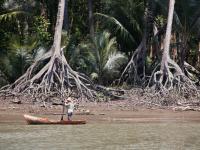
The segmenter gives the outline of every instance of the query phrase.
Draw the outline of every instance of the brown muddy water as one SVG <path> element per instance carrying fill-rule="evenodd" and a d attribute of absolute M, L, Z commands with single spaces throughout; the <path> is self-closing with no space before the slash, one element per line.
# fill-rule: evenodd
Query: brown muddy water
<path fill-rule="evenodd" d="M 74 126 L 54 125 L 46 126 L 48 125 L 35 125 L 7 124 L 0 124 L 0 150 L 67 150 L 196 150 L 200 149 L 200 123 L 176 123 L 135 123 L 127 124 L 123 123 L 99 124 L 90 124 Z"/>

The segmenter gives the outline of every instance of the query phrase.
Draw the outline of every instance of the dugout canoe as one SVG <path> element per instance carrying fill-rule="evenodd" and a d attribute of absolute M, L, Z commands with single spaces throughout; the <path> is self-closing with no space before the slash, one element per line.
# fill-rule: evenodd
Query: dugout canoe
<path fill-rule="evenodd" d="M 44 124 L 49 125 L 47 124 L 52 125 L 57 125 L 55 124 L 64 125 L 75 125 L 86 124 L 86 121 L 84 120 L 70 120 L 72 121 L 62 120 L 57 121 L 55 120 L 51 120 L 47 118 L 45 118 L 37 117 L 25 114 L 24 113 L 24 117 L 27 123 L 27 124 L 34 125 L 46 125 Z"/>

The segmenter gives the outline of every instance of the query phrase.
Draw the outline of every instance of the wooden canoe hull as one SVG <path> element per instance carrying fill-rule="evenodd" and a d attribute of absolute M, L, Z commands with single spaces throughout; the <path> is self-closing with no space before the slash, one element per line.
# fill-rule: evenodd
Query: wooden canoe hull
<path fill-rule="evenodd" d="M 70 121 L 64 120 L 60 121 L 52 120 L 47 119 L 49 118 L 44 118 L 32 116 L 25 114 L 24 113 L 24 117 L 27 123 L 27 124 L 36 125 L 46 125 L 44 124 L 49 125 L 57 125 L 55 124 L 62 125 L 75 125 L 86 124 L 86 121 L 82 120 L 74 120 Z"/>

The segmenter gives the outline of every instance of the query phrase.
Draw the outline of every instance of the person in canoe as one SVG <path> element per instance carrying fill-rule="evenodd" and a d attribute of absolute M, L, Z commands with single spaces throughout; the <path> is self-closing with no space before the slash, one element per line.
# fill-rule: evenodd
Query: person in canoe
<path fill-rule="evenodd" d="M 75 104 L 72 99 L 73 98 L 69 97 L 65 100 L 65 105 L 67 109 L 67 116 L 69 121 L 71 121 L 71 120 L 75 106 Z"/>

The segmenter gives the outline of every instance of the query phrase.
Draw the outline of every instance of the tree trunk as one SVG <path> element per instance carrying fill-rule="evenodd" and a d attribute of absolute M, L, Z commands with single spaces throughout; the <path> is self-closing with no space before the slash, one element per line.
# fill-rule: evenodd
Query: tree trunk
<path fill-rule="evenodd" d="M 94 36 L 94 25 L 93 14 L 93 10 L 92 6 L 93 8 L 92 0 L 88 0 L 88 4 L 89 16 L 89 25 L 90 37 L 93 38 Z"/>
<path fill-rule="evenodd" d="M 158 53 L 160 49 L 159 42 L 159 37 L 157 28 L 154 22 L 153 29 L 153 34 L 154 32 L 153 36 L 154 35 L 152 43 L 152 47 L 150 53 L 150 58 L 154 61 L 158 59 L 159 59 L 159 53 Z"/>
<path fill-rule="evenodd" d="M 176 42 L 177 56 L 177 61 L 179 65 L 180 63 L 180 59 L 179 57 L 181 54 L 180 48 L 181 50 L 180 45 L 181 41 L 180 40 L 180 35 L 177 31 L 176 34 Z"/>
<path fill-rule="evenodd" d="M 176 33 L 173 33 L 171 37 L 173 37 L 171 39 L 172 45 L 173 45 L 171 54 L 172 56 L 172 60 L 176 61 L 177 59 L 177 47 L 174 45 L 177 43 L 176 38 L 177 40 L 176 35 Z"/>
<path fill-rule="evenodd" d="M 144 77 L 145 71 L 145 63 L 146 59 L 145 61 L 147 49 L 146 44 L 147 46 L 147 34 L 146 30 L 143 36 L 142 42 L 141 43 L 142 47 L 138 52 L 136 64 L 137 68 L 137 72 L 140 78 L 142 79 Z"/>
<path fill-rule="evenodd" d="M 181 46 L 180 55 L 180 62 L 179 60 L 180 64 L 179 64 L 181 69 L 184 71 L 184 64 L 187 53 L 187 40 L 188 42 L 187 38 L 188 40 L 187 36 L 188 38 L 187 34 L 182 34 L 181 37 L 181 44 L 180 48 Z"/>
<path fill-rule="evenodd" d="M 68 9 L 68 1 L 70 0 L 65 0 L 65 4 L 64 17 L 63 29 L 68 32 L 69 30 L 69 22 Z"/>
<path fill-rule="evenodd" d="M 167 24 L 167 28 L 164 43 L 164 49 L 161 62 L 161 66 L 160 71 L 157 71 L 154 75 L 154 80 L 156 84 L 160 86 L 160 88 L 164 89 L 165 91 L 167 88 L 167 91 L 173 88 L 174 86 L 174 83 L 176 83 L 175 85 L 178 85 L 179 90 L 181 86 L 186 85 L 186 88 L 190 83 L 191 85 L 191 87 L 189 88 L 194 87 L 194 86 L 190 80 L 185 76 L 183 72 L 179 66 L 175 61 L 170 58 L 170 51 L 169 53 L 170 47 L 171 32 L 172 28 L 173 16 L 175 0 L 170 0 L 169 5 L 168 19 Z M 185 83 L 187 84 L 184 84 Z"/>
<path fill-rule="evenodd" d="M 53 45 L 54 51 L 57 56 L 61 54 L 61 50 L 60 52 L 61 48 L 60 46 L 61 44 L 61 37 L 63 24 L 64 14 L 65 0 L 59 0 L 58 9 L 57 16 L 57 20 L 55 29 L 54 40 Z"/>
<path fill-rule="evenodd" d="M 145 64 L 147 52 L 147 45 L 149 34 L 150 29 L 153 27 L 150 21 L 150 11 L 152 3 L 147 2 L 145 5 L 144 23 L 144 28 L 142 40 L 137 48 L 132 55 L 132 56 L 129 62 L 124 70 L 121 75 L 119 82 L 121 82 L 121 80 L 127 71 L 130 79 L 133 80 L 132 83 L 135 84 L 135 81 L 139 81 L 141 83 L 142 79 L 144 79 L 145 75 Z"/>
<path fill-rule="evenodd" d="M 41 97 L 47 97 L 53 94 L 61 95 L 61 100 L 65 94 L 65 96 L 70 94 L 71 90 L 75 90 L 74 86 L 77 87 L 76 93 L 80 96 L 84 94 L 89 97 L 92 97 L 95 92 L 89 89 L 94 88 L 92 83 L 88 77 L 73 70 L 69 65 L 63 53 L 61 46 L 61 37 L 63 24 L 64 14 L 65 0 L 59 0 L 58 8 L 56 25 L 55 29 L 53 45 L 49 51 L 39 58 L 27 69 L 26 73 L 16 80 L 12 85 L 8 86 L 8 92 L 20 93 L 24 95 L 27 94 L 42 99 Z M 41 64 L 45 65 L 39 71 L 38 68 Z"/>
<path fill-rule="evenodd" d="M 196 65 L 199 69 L 200 67 L 200 40 L 198 43 L 197 58 L 197 63 Z"/>
<path fill-rule="evenodd" d="M 41 7 L 41 11 L 40 15 L 44 17 L 46 20 L 47 18 L 47 9 L 46 11 L 47 7 L 46 4 L 44 0 L 41 0 L 41 4 L 40 2 Z"/>
<path fill-rule="evenodd" d="M 166 68 L 167 70 L 166 66 L 169 66 L 165 63 L 167 63 L 169 58 L 170 58 L 169 53 L 170 46 L 171 32 L 172 28 L 173 16 L 174 8 L 175 0 L 170 0 L 169 5 L 169 10 L 168 14 L 167 27 L 165 39 L 164 44 L 164 49 L 162 57 L 161 66 L 161 70 L 165 71 L 163 72 L 166 73 Z"/>

